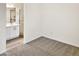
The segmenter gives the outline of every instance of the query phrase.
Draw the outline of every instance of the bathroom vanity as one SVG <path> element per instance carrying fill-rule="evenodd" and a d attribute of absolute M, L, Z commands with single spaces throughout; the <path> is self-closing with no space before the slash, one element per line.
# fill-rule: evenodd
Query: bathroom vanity
<path fill-rule="evenodd" d="M 6 35 L 7 39 L 8 40 L 13 39 L 19 37 L 19 25 L 17 24 L 7 24 L 6 29 L 7 34 L 6 32 L 7 36 Z"/>
<path fill-rule="evenodd" d="M 8 7 L 7 8 L 7 17 L 6 30 L 6 36 L 7 34 L 6 38 L 7 36 L 7 40 L 9 40 L 19 37 L 19 9 L 15 7 L 12 8 Z"/>

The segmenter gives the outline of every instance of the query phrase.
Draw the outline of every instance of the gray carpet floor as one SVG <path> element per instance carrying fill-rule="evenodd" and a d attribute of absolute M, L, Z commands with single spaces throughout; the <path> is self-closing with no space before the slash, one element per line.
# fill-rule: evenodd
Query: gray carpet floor
<path fill-rule="evenodd" d="M 2 54 L 0 55 L 3 56 L 79 56 L 79 48 L 74 46 L 63 43 L 47 38 L 43 37 L 39 37 L 41 38 L 37 38 L 37 39 L 30 42 L 24 45 L 20 45 L 14 48 L 13 48 Z"/>

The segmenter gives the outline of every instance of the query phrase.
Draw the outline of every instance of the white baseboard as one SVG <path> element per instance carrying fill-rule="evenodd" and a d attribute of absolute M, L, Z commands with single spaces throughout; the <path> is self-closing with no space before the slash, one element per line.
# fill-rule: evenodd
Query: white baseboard
<path fill-rule="evenodd" d="M 0 53 L 1 54 L 3 53 L 6 52 L 6 49 L 2 51 Z"/>
<path fill-rule="evenodd" d="M 37 39 L 38 38 L 43 36 L 38 36 L 36 37 L 31 40 L 26 42 L 24 40 L 24 44 L 25 44 L 32 41 Z"/>
<path fill-rule="evenodd" d="M 77 47 L 79 47 L 79 44 L 77 43 L 72 42 L 74 41 L 69 41 L 64 38 L 65 40 L 58 38 L 45 35 L 41 36 L 39 36 L 35 38 L 34 39 L 34 40 L 40 37 L 44 37 L 54 40 L 67 44 Z M 33 40 L 26 42 L 23 43 L 25 44 L 32 41 Z"/>
<path fill-rule="evenodd" d="M 72 42 L 67 41 L 69 40 L 62 40 L 62 39 L 49 36 L 44 35 L 42 36 L 53 40 L 54 40 L 67 44 L 77 47 L 79 47 L 79 44 Z"/>

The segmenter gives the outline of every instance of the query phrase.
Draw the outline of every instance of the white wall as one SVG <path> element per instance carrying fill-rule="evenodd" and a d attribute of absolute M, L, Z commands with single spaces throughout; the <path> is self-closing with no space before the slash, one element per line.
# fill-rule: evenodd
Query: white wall
<path fill-rule="evenodd" d="M 78 46 L 79 48 L 79 4 L 42 4 L 42 11 L 43 9 L 42 14 L 43 18 L 42 16 L 43 24 L 42 23 L 43 26 L 43 35 L 50 38 L 63 42 L 73 45 Z"/>
<path fill-rule="evenodd" d="M 6 34 L 5 36 L 6 31 L 5 33 L 6 27 L 5 29 L 6 25 L 6 4 L 0 3 L 0 52 L 1 54 L 4 50 L 5 52 L 6 44 Z"/>
<path fill-rule="evenodd" d="M 41 25 L 40 20 L 40 11 L 39 13 L 40 9 L 40 4 L 24 4 L 24 43 L 26 43 L 35 39 L 39 37 L 40 37 L 40 23 Z"/>

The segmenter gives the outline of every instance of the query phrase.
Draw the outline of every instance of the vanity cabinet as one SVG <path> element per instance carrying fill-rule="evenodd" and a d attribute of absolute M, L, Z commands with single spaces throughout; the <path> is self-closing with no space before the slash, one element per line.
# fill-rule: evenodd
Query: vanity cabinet
<path fill-rule="evenodd" d="M 13 39 L 19 37 L 19 25 L 9 25 L 11 26 L 6 26 L 6 31 L 7 33 L 6 32 L 7 38 L 7 40 Z"/>

